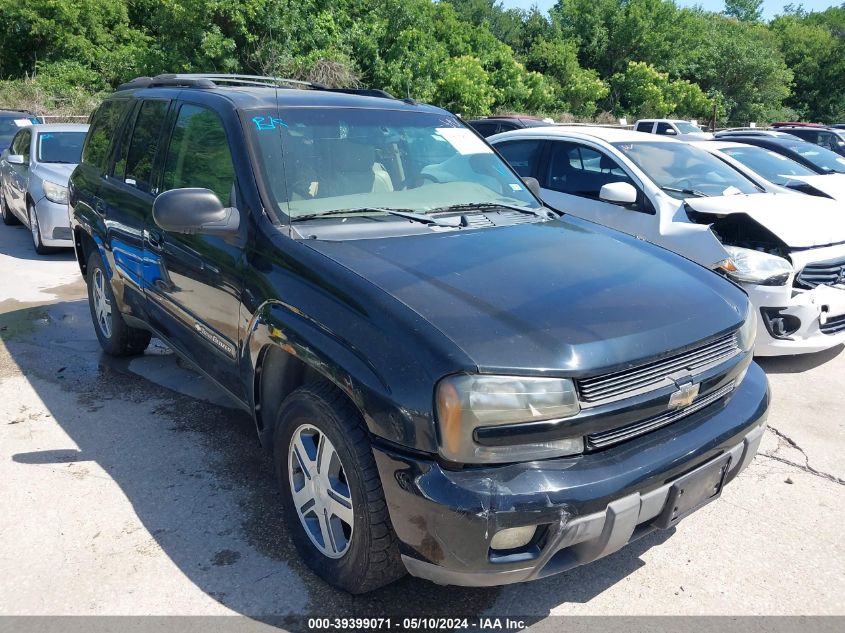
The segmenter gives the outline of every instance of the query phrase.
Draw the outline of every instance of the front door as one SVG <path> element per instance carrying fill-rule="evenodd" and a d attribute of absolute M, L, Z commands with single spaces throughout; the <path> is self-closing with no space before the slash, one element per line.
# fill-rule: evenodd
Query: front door
<path fill-rule="evenodd" d="M 243 400 L 245 396 L 238 370 L 240 300 L 242 287 L 241 266 L 243 258 L 243 244 L 240 237 L 226 238 L 166 232 L 150 221 L 145 232 L 145 281 L 151 322 L 169 341 L 232 394 Z M 235 206 L 237 197 L 233 161 L 223 122 L 212 109 L 183 102 L 177 111 L 162 165 L 160 192 L 180 188 L 204 188 L 212 190 L 225 206 Z"/>
<path fill-rule="evenodd" d="M 658 220 L 653 207 L 638 185 L 613 157 L 595 148 L 572 141 L 549 141 L 550 145 L 546 168 L 540 175 L 542 199 L 556 210 L 567 213 L 652 241 L 659 241 Z M 627 182 L 640 192 L 638 202 L 628 207 L 606 202 L 599 199 L 601 187 L 612 182 Z"/>
<path fill-rule="evenodd" d="M 11 211 L 20 218 L 27 218 L 26 195 L 30 169 L 32 132 L 28 129 L 22 129 L 14 138 L 9 153 L 22 156 L 25 164 L 10 164 L 8 187 L 6 193 L 6 203 Z"/>

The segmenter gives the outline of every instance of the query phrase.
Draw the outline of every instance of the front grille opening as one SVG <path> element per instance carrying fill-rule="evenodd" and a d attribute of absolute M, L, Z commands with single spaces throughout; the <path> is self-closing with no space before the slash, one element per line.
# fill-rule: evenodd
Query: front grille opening
<path fill-rule="evenodd" d="M 736 339 L 736 333 L 732 333 L 721 337 L 702 346 L 661 360 L 618 372 L 576 381 L 581 402 L 591 406 L 609 403 L 673 384 L 672 375 L 681 372 L 687 372 L 693 377 L 739 354 L 740 349 Z"/>
<path fill-rule="evenodd" d="M 793 286 L 804 289 L 812 289 L 820 285 L 833 285 L 845 283 L 845 258 L 807 264 L 795 278 Z"/>
<path fill-rule="evenodd" d="M 825 334 L 831 335 L 845 332 L 845 314 L 833 317 L 828 317 L 824 323 L 820 325 L 820 331 Z"/>
<path fill-rule="evenodd" d="M 586 449 L 590 451 L 603 449 L 666 426 L 699 411 L 715 403 L 732 392 L 735 387 L 735 381 L 731 382 L 707 394 L 698 397 L 691 404 L 684 408 L 666 412 L 652 417 L 617 428 L 591 434 L 586 437 Z"/>

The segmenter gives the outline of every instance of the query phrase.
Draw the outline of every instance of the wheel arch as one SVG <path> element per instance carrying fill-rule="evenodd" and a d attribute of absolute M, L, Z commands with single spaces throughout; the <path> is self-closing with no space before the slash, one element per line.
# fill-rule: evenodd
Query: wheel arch
<path fill-rule="evenodd" d="M 275 413 L 286 397 L 296 389 L 306 384 L 321 381 L 329 382 L 351 402 L 369 429 L 373 430 L 374 422 L 367 412 L 367 383 L 375 383 L 386 389 L 386 385 L 378 373 L 361 354 L 349 349 L 345 341 L 280 302 L 269 302 L 257 311 L 248 330 L 249 334 L 244 344 L 242 361 L 251 371 L 250 390 L 256 427 L 262 444 L 265 448 L 271 447 Z M 329 346 L 342 344 L 346 362 L 325 351 Z M 352 370 L 347 363 L 350 357 L 357 368 Z"/>

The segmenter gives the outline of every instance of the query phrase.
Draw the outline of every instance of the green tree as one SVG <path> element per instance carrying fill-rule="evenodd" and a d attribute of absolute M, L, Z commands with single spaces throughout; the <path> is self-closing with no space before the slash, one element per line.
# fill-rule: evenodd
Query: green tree
<path fill-rule="evenodd" d="M 762 16 L 762 10 L 763 0 L 725 0 L 725 7 L 724 14 L 731 17 L 734 17 L 741 21 L 759 21 Z"/>
<path fill-rule="evenodd" d="M 443 74 L 438 82 L 438 89 L 437 100 L 450 110 L 468 118 L 487 115 L 491 112 L 491 108 L 495 100 L 495 92 L 488 80 L 488 76 L 477 58 L 469 56 L 459 56 L 446 60 Z"/>

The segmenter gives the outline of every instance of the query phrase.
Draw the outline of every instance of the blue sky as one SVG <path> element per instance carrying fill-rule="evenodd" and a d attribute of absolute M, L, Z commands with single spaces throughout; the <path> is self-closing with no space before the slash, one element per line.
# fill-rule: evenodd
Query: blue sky
<path fill-rule="evenodd" d="M 555 4 L 557 0 L 500 0 L 506 8 L 518 7 L 527 9 L 536 4 L 542 11 L 546 11 Z M 699 5 L 710 11 L 721 11 L 724 6 L 724 0 L 676 0 L 677 3 L 683 6 L 692 6 Z M 795 4 L 802 4 L 806 11 L 817 11 L 841 4 L 841 0 L 805 0 L 793 2 Z M 789 0 L 764 0 L 764 19 L 770 19 L 781 12 L 784 5 L 789 4 Z"/>

